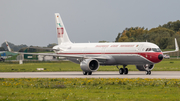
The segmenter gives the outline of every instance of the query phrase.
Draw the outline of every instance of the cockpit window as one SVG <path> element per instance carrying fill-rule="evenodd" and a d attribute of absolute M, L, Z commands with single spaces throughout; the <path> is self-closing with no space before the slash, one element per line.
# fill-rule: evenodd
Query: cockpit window
<path fill-rule="evenodd" d="M 151 51 L 151 48 L 147 48 L 146 51 Z"/>
<path fill-rule="evenodd" d="M 152 51 L 157 52 L 161 52 L 160 48 L 147 48 L 146 51 Z"/>
<path fill-rule="evenodd" d="M 153 48 L 151 49 L 155 52 L 161 52 L 160 48 Z"/>

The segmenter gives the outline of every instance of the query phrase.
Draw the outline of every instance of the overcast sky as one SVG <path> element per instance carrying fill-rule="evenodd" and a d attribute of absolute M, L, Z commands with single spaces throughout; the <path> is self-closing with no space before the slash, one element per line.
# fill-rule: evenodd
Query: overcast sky
<path fill-rule="evenodd" d="M 46 46 L 50 43 L 57 43 L 57 38 L 55 24 L 55 20 L 54 13 L 60 13 L 70 39 L 73 42 L 79 43 L 80 42 L 96 42 L 104 40 L 109 41 L 114 41 L 118 34 L 118 33 L 123 31 L 127 27 L 144 27 L 150 29 L 157 26 L 162 25 L 170 21 L 180 20 L 180 0 L 0 0 L 0 45 L 6 40 L 15 44 L 18 45 L 22 44 L 38 46 Z"/>

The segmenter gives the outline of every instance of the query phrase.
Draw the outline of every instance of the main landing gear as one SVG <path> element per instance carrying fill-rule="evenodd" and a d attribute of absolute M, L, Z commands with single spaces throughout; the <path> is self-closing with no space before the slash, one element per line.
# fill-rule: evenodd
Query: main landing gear
<path fill-rule="evenodd" d="M 119 74 L 122 75 L 124 72 L 124 74 L 128 74 L 128 69 L 124 67 L 128 66 L 127 65 L 123 65 L 123 68 L 119 68 L 118 65 L 116 66 L 119 70 Z"/>
<path fill-rule="evenodd" d="M 83 71 L 83 75 L 91 75 L 93 73 L 91 72 L 87 72 Z"/>
<path fill-rule="evenodd" d="M 150 71 L 146 71 L 146 75 L 151 75 L 151 71 L 149 70 Z"/>

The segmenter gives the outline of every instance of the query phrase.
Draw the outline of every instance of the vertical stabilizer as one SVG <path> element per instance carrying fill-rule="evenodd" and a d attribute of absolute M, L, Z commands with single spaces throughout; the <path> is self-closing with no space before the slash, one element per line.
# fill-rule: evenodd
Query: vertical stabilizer
<path fill-rule="evenodd" d="M 7 47 L 9 52 L 11 52 L 11 49 L 8 44 L 6 40 L 5 39 L 6 45 Z"/>
<path fill-rule="evenodd" d="M 58 44 L 67 43 L 71 43 L 71 41 L 70 41 L 65 28 L 59 13 L 55 13 L 56 24 L 57 34 L 58 40 Z"/>

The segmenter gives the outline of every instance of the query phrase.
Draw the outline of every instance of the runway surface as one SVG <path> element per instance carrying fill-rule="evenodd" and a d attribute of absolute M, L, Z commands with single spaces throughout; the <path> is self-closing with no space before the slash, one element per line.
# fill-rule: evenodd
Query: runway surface
<path fill-rule="evenodd" d="M 127 75 L 119 75 L 119 72 L 117 71 L 96 71 L 98 72 L 93 72 L 92 75 L 83 75 L 82 72 L 0 72 L 0 78 L 161 78 L 174 79 L 172 78 L 176 79 L 180 79 L 180 71 L 152 71 L 152 74 L 150 75 L 145 75 L 145 71 L 129 71 L 129 74 Z"/>

